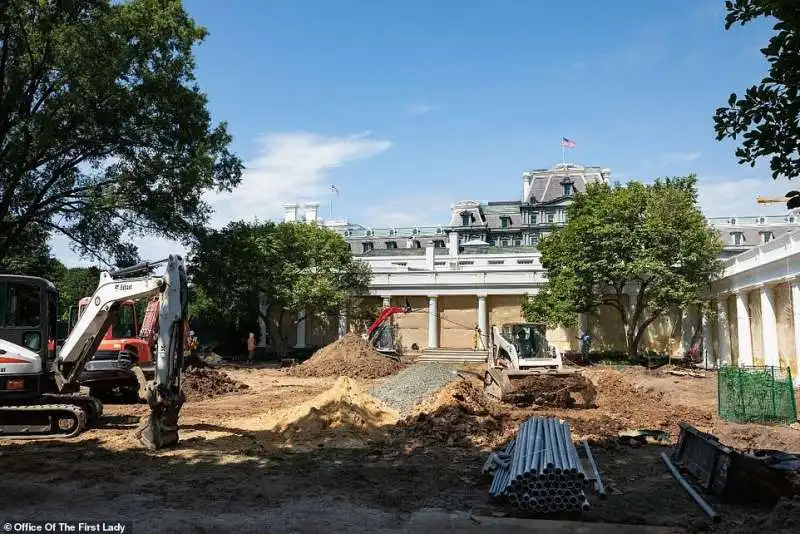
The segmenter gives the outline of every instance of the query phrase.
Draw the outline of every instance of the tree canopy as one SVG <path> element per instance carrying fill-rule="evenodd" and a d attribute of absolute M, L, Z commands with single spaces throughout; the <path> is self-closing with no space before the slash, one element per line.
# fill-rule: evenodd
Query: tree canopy
<path fill-rule="evenodd" d="M 353 307 L 359 295 L 366 294 L 371 274 L 367 264 L 353 257 L 345 240 L 334 231 L 314 224 L 259 222 L 232 222 L 220 231 L 212 230 L 200 238 L 193 252 L 189 271 L 193 282 L 207 301 L 206 308 L 213 302 L 222 317 L 232 318 L 241 315 L 241 310 L 253 310 L 268 327 L 271 343 L 279 354 L 284 355 L 288 349 L 288 334 L 285 323 L 296 324 L 299 313 L 304 310 L 307 317 L 315 317 L 325 324 L 341 310 Z"/>
<path fill-rule="evenodd" d="M 548 280 L 543 290 L 528 300 L 523 307 L 526 320 L 554 326 L 575 324 L 578 313 L 585 313 L 606 305 L 617 311 L 624 327 L 629 357 L 634 358 L 643 335 L 651 323 L 672 309 L 705 304 L 703 292 L 721 271 L 722 241 L 707 223 L 696 203 L 696 177 L 691 175 L 687 177 L 660 179 L 653 184 L 631 182 L 625 186 L 596 183 L 588 185 L 586 193 L 578 193 L 567 209 L 567 225 L 540 239 L 539 248 Z"/>
<path fill-rule="evenodd" d="M 133 263 L 138 253 L 129 240 L 132 236 L 154 234 L 186 242 L 208 222 L 210 207 L 202 198 L 206 190 L 230 190 L 241 181 L 242 163 L 228 149 L 231 139 L 224 123 L 212 126 L 206 97 L 195 84 L 193 46 L 203 41 L 207 32 L 189 17 L 179 0 L 74 0 L 67 2 L 11 0 L 0 3 L 0 213 L 0 263 L 23 243 L 32 224 L 49 235 L 56 231 L 68 237 L 82 255 Z"/>
<path fill-rule="evenodd" d="M 743 138 L 735 153 L 741 163 L 748 163 L 754 167 L 759 157 L 768 157 L 773 178 L 781 176 L 792 178 L 800 175 L 800 125 L 797 120 L 800 115 L 800 12 L 796 0 L 729 0 L 725 2 L 727 10 L 725 29 L 729 29 L 736 24 L 743 25 L 764 18 L 772 18 L 776 20 L 774 27 L 775 33 L 761 52 L 770 65 L 768 73 L 759 83 L 747 89 L 741 97 L 734 93 L 730 95 L 727 106 L 718 108 L 714 117 L 715 129 L 718 140 Z"/>

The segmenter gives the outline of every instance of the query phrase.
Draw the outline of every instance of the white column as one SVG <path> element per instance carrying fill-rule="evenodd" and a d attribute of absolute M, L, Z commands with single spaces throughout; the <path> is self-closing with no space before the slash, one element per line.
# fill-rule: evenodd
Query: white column
<path fill-rule="evenodd" d="M 439 330 L 438 317 L 437 296 L 433 295 L 429 297 L 429 307 L 428 330 L 428 348 L 438 348 L 439 342 Z"/>
<path fill-rule="evenodd" d="M 347 310 L 342 310 L 339 315 L 338 334 L 340 339 L 346 335 L 348 331 L 349 324 L 348 323 L 348 315 Z"/>
<path fill-rule="evenodd" d="M 800 387 L 800 282 L 796 281 L 792 281 L 791 286 L 792 307 L 793 315 L 794 337 L 794 357 L 795 357 L 797 373 L 793 378 L 796 387 Z"/>
<path fill-rule="evenodd" d="M 770 366 L 779 366 L 778 337 L 777 323 L 774 302 L 774 293 L 771 286 L 763 285 L 760 290 L 762 317 L 762 342 L 765 365 Z"/>
<path fill-rule="evenodd" d="M 385 308 L 389 307 L 391 302 L 391 298 L 388 296 L 382 296 L 382 307 Z"/>
<path fill-rule="evenodd" d="M 748 300 L 748 292 L 739 290 L 736 294 L 737 332 L 738 354 L 738 366 L 749 366 L 753 365 L 752 343 L 751 332 L 751 321 Z"/>
<path fill-rule="evenodd" d="M 487 301 L 487 295 L 478 295 L 478 306 L 477 310 L 478 318 L 478 327 L 480 331 L 480 338 L 481 342 L 478 348 L 480 350 L 488 350 L 488 324 Z"/>
<path fill-rule="evenodd" d="M 295 348 L 306 348 L 306 327 L 307 321 L 305 318 L 305 311 L 301 311 L 298 315 L 298 321 L 296 327 L 297 340 L 296 343 Z"/>
<path fill-rule="evenodd" d="M 716 366 L 714 360 L 713 362 L 711 347 L 711 335 L 709 326 L 707 313 L 703 313 L 701 317 L 702 331 L 702 348 L 703 346 L 702 354 L 704 367 L 709 368 L 715 368 Z"/>
<path fill-rule="evenodd" d="M 721 294 L 717 303 L 718 352 L 718 365 L 731 364 L 730 326 L 727 308 L 727 295 Z"/>

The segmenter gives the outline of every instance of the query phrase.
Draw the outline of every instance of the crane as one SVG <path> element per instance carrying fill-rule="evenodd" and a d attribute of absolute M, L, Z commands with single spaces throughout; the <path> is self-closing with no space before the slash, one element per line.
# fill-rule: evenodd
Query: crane
<path fill-rule="evenodd" d="M 786 192 L 786 196 L 780 197 L 757 196 L 755 201 L 759 204 L 763 204 L 786 203 L 787 209 L 792 210 L 800 208 L 800 191 L 793 191 Z"/>
<path fill-rule="evenodd" d="M 154 380 L 148 383 L 141 372 L 137 373 L 140 396 L 149 404 L 150 412 L 133 433 L 148 449 L 159 449 L 178 443 L 178 416 L 185 399 L 181 390 L 181 374 L 185 335 L 183 331 L 188 312 L 188 282 L 182 256 L 170 255 L 167 259 L 101 273 L 99 283 L 86 308 L 57 353 L 53 343 L 58 315 L 58 292 L 51 282 L 42 278 L 17 275 L 0 275 L 0 295 L 5 297 L 4 309 L 0 311 L 0 439 L 72 438 L 78 435 L 103 414 L 102 402 L 81 390 L 79 378 L 87 363 L 95 353 L 108 327 L 115 322 L 122 302 L 132 299 L 158 296 L 160 317 Z M 154 267 L 163 263 L 167 265 L 163 275 L 149 274 Z"/>

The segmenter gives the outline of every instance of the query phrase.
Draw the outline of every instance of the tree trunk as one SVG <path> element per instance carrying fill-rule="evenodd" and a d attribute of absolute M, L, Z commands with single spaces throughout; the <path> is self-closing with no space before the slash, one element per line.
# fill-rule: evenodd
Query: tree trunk
<path fill-rule="evenodd" d="M 273 348 L 280 359 L 283 359 L 287 357 L 289 348 L 288 339 L 288 335 L 284 332 L 282 327 L 285 314 L 284 310 L 278 315 L 277 319 L 270 319 L 270 315 L 271 305 L 267 309 L 267 315 L 261 315 L 262 319 L 265 323 L 270 332 L 270 337 L 272 342 Z"/>

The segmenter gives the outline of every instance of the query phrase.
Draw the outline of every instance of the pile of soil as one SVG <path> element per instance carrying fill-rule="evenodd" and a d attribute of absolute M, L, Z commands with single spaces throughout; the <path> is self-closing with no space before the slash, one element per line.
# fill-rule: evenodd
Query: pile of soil
<path fill-rule="evenodd" d="M 596 389 L 592 381 L 580 374 L 573 375 L 559 376 L 533 375 L 513 382 L 514 391 L 508 395 L 504 397 L 504 402 L 521 406 L 567 408 L 573 408 L 578 404 L 576 397 L 581 399 L 580 407 L 591 408 L 595 407 Z"/>
<path fill-rule="evenodd" d="M 340 445 L 353 440 L 362 441 L 366 438 L 378 438 L 385 435 L 384 427 L 397 423 L 398 414 L 382 405 L 379 401 L 362 390 L 349 377 L 341 376 L 332 388 L 298 406 L 273 414 L 269 414 L 258 423 L 261 427 L 281 435 L 282 440 L 289 443 L 313 441 L 335 442 Z"/>
<path fill-rule="evenodd" d="M 371 379 L 384 377 L 395 373 L 403 367 L 401 363 L 382 355 L 358 335 L 353 333 L 348 333 L 342 338 L 320 349 L 310 358 L 301 364 L 287 369 L 286 374 L 290 376 L 301 377 L 316 377 L 347 376 L 352 378 Z"/>
<path fill-rule="evenodd" d="M 398 436 L 415 446 L 441 446 L 475 448 L 493 448 L 513 434 L 515 426 L 509 416 L 499 411 L 487 401 L 482 391 L 470 382 L 463 380 L 449 384 L 436 395 L 420 404 L 415 410 L 415 414 L 398 423 L 396 430 Z"/>
<path fill-rule="evenodd" d="M 226 373 L 215 370 L 209 367 L 189 367 L 183 372 L 182 383 L 182 389 L 186 396 L 187 400 L 199 400 L 229 393 L 238 392 L 249 388 L 249 386 L 230 378 Z"/>

